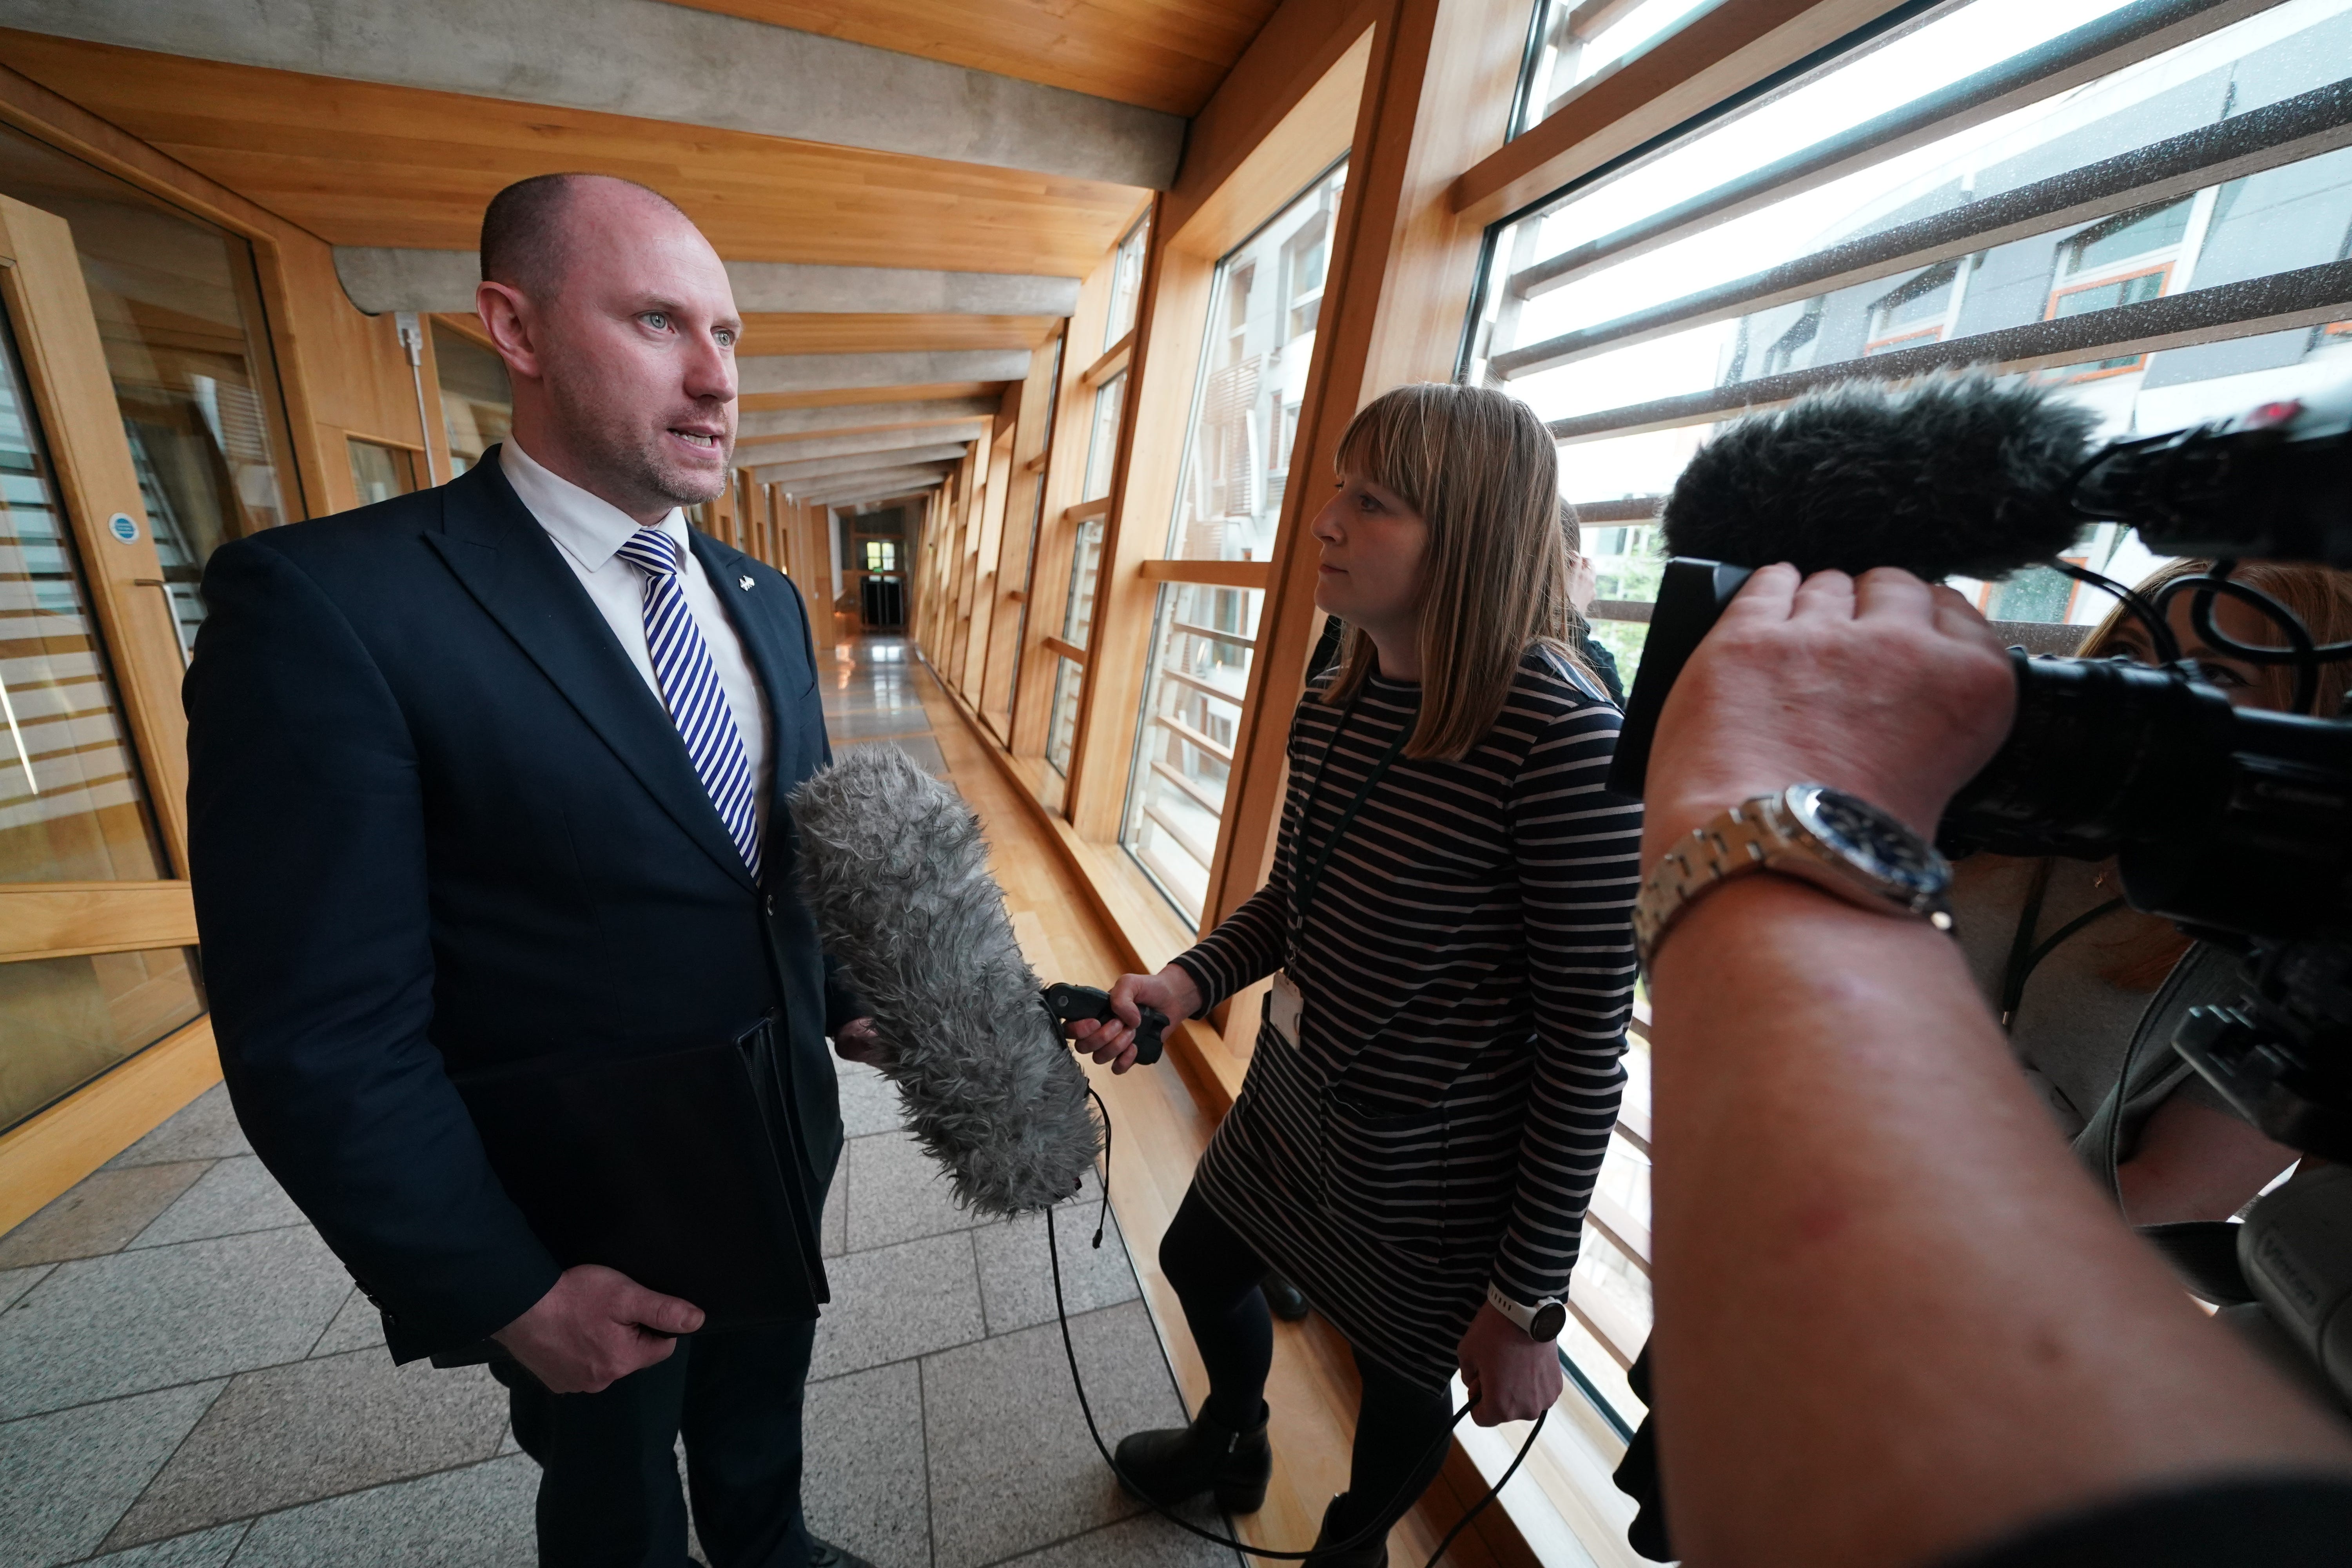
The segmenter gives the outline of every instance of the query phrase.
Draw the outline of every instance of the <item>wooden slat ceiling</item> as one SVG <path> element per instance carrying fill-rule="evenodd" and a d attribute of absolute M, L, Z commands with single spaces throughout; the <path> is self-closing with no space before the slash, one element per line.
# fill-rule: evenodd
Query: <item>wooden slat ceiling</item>
<path fill-rule="evenodd" d="M 1275 8 L 1277 0 L 679 0 L 688 5 L 970 67 L 1187 116 L 1197 112 Z"/>
<path fill-rule="evenodd" d="M 472 249 L 487 199 L 511 180 L 556 170 L 599 171 L 643 182 L 677 200 L 728 258 L 1082 276 L 1098 264 L 1148 193 L 1130 187 L 604 114 L 230 65 L 0 29 L 0 55 L 11 67 L 333 244 Z M 994 346 L 928 340 L 897 346 Z"/>

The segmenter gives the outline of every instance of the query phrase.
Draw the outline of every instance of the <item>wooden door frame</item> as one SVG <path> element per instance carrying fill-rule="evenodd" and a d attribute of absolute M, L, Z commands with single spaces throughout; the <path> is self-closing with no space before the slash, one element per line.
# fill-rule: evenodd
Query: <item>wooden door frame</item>
<path fill-rule="evenodd" d="M 186 726 L 179 698 L 185 660 L 69 224 L 45 210 L 0 195 L 0 296 L 47 459 L 57 503 L 74 550 L 160 842 L 168 879 L 0 884 L 0 963 L 190 947 L 197 941 L 188 864 Z M 207 1015 L 180 1027 L 0 1135 L 0 1232 L 14 1226 L 153 1127 L 220 1077 Z"/>

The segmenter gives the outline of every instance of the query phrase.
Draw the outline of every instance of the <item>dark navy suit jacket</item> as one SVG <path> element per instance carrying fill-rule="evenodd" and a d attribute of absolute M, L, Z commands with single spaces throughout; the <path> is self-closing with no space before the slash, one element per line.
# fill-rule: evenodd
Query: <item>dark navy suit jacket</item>
<path fill-rule="evenodd" d="M 447 486 L 230 543 L 212 556 L 203 584 L 209 610 L 187 679 L 194 896 L 215 1034 L 231 1097 L 256 1151 L 383 1311 L 395 1357 L 452 1351 L 488 1335 L 531 1306 L 561 1272 L 493 1174 L 450 1075 L 562 1051 L 627 1051 L 726 1038 L 771 1011 L 782 1017 L 798 1115 L 796 1162 L 812 1214 L 821 1214 L 843 1134 L 824 1036 L 857 1013 L 857 1000 L 832 975 L 796 886 L 797 843 L 782 797 L 829 759 L 803 597 L 774 570 L 698 533 L 692 546 L 732 617 L 769 706 L 773 778 L 761 885 L 749 875 L 667 715 L 551 540 L 488 458 Z"/>

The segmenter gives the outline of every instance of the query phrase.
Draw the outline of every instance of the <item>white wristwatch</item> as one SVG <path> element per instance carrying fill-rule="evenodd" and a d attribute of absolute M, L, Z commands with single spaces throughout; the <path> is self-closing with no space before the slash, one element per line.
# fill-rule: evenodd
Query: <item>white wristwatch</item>
<path fill-rule="evenodd" d="M 1743 875 L 1769 870 L 1799 877 L 1863 908 L 1927 921 L 1942 931 L 1952 927 L 1947 899 L 1951 867 L 1932 843 L 1885 812 L 1853 795 L 1809 782 L 1745 801 L 1715 816 L 1669 849 L 1644 883 L 1631 916 L 1638 960 L 1646 973 L 1664 938 L 1693 902 L 1717 885 Z"/>
<path fill-rule="evenodd" d="M 1494 1309 L 1538 1342 L 1550 1342 L 1556 1340 L 1565 1324 L 1566 1310 L 1564 1302 L 1557 1298 L 1548 1298 L 1530 1306 L 1519 1302 L 1489 1282 L 1486 1299 Z"/>

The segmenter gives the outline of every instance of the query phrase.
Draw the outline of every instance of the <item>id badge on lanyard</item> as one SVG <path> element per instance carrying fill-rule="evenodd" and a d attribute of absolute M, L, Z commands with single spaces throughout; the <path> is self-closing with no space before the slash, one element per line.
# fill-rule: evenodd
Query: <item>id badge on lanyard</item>
<path fill-rule="evenodd" d="M 1266 1016 L 1285 1043 L 1297 1052 L 1300 1045 L 1300 1024 L 1303 1008 L 1302 994 L 1286 971 L 1276 971 L 1266 1005 Z"/>

